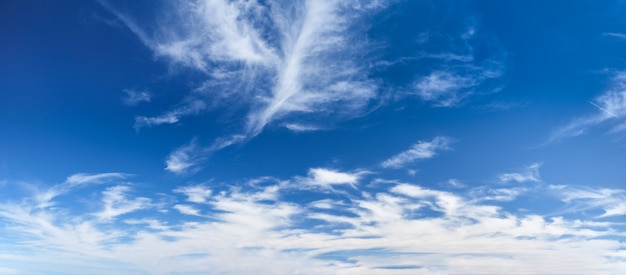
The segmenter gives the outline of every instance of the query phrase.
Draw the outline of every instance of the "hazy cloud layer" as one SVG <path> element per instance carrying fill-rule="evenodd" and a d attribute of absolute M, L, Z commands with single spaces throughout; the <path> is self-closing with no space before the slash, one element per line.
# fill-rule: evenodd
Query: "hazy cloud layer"
<path fill-rule="evenodd" d="M 176 200 L 155 205 L 156 198 L 135 197 L 132 185 L 118 183 L 120 179 L 110 178 L 95 198 L 101 208 L 68 211 L 70 206 L 54 200 L 56 207 L 39 207 L 28 197 L 0 203 L 0 225 L 12 240 L 0 249 L 0 260 L 8 271 L 18 266 L 22 272 L 42 272 L 36 263 L 48 262 L 46 272 L 76 274 L 89 270 L 99 273 L 150 273 L 154 274 L 215 272 L 229 274 L 253 273 L 260 274 L 294 273 L 373 274 L 490 273 L 513 269 L 521 273 L 563 274 L 602 274 L 626 272 L 626 247 L 613 237 L 623 237 L 623 224 L 607 218 L 624 216 L 624 190 L 559 186 L 533 186 L 534 191 L 554 200 L 554 208 L 567 209 L 560 215 L 551 214 L 515 210 L 499 205 L 500 199 L 474 201 L 472 194 L 483 187 L 470 188 L 465 194 L 427 188 L 413 183 L 388 181 L 383 189 L 372 189 L 363 175 L 324 168 L 312 168 L 307 176 L 295 176 L 290 179 L 259 178 L 249 185 L 213 190 L 203 185 L 178 186 L 168 193 Z M 325 192 L 324 189 L 309 189 L 311 183 L 331 186 L 343 190 L 331 199 L 289 199 L 294 194 L 300 192 Z M 587 219 L 567 217 L 580 212 L 599 211 L 605 213 Z M 514 188 L 499 188 L 499 194 L 525 192 Z M 172 220 L 171 211 L 186 215 Z M 35 198 L 46 189 L 31 194 Z M 140 210 L 141 216 L 133 215 Z"/>

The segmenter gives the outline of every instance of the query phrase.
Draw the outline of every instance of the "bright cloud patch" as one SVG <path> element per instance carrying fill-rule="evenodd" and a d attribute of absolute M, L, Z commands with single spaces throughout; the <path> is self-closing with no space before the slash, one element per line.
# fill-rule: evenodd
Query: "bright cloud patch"
<path fill-rule="evenodd" d="M 607 90 L 602 94 L 589 103 L 594 108 L 596 108 L 596 112 L 588 115 L 582 116 L 573 120 L 568 124 L 554 130 L 549 138 L 548 142 L 556 141 L 565 138 L 578 136 L 584 134 L 591 127 L 602 125 L 606 125 L 610 127 L 610 133 L 620 133 L 626 131 L 626 122 L 623 121 L 626 117 L 626 72 L 618 72 L 612 77 L 611 82 Z"/>
<path fill-rule="evenodd" d="M 350 273 L 369 274 L 379 272 L 405 274 L 500 272 L 512 268 L 521 273 L 535 273 L 602 274 L 611 271 L 626 271 L 626 247 L 614 238 L 621 235 L 622 224 L 601 219 L 625 214 L 622 208 L 607 208 L 605 214 L 596 218 L 571 219 L 558 215 L 511 211 L 495 203 L 477 202 L 467 195 L 427 188 L 416 184 L 390 181 L 386 188 L 374 190 L 361 178 L 352 174 L 320 168 L 310 169 L 309 178 L 297 177 L 287 180 L 264 182 L 261 178 L 252 185 L 220 190 L 214 197 L 202 186 L 179 186 L 168 194 L 177 200 L 158 205 L 149 203 L 156 198 L 132 197 L 133 189 L 129 185 L 106 186 L 99 197 L 104 211 L 68 211 L 68 205 L 60 204 L 56 207 L 36 208 L 28 198 L 0 203 L 0 224 L 11 239 L 0 251 L 12 254 L 7 270 L 17 263 L 23 272 L 41 272 L 34 262 L 50 260 L 56 262 L 48 271 L 73 274 L 86 269 L 107 273 L 142 273 L 166 274 L 174 272 L 191 273 L 215 272 L 231 274 L 323 273 L 332 274 Z M 580 211 L 601 210 L 617 200 L 623 200 L 624 190 L 581 190 L 563 186 L 551 187 L 539 191 L 549 197 L 560 199 L 567 205 L 582 199 L 584 208 L 569 208 L 567 215 Z M 296 192 L 315 192 L 300 183 L 309 180 L 327 184 L 350 184 L 359 189 L 330 200 L 288 199 Z M 185 215 L 173 221 L 169 209 Z M 193 206 L 176 201 L 202 202 Z M 133 213 L 137 211 L 145 212 L 139 220 Z"/>
<path fill-rule="evenodd" d="M 430 141 L 420 141 L 412 146 L 409 150 L 400 153 L 384 161 L 380 166 L 387 168 L 401 168 L 408 164 L 418 160 L 431 158 L 441 151 L 449 150 L 449 143 L 452 141 L 448 138 L 444 137 L 437 137 Z"/>

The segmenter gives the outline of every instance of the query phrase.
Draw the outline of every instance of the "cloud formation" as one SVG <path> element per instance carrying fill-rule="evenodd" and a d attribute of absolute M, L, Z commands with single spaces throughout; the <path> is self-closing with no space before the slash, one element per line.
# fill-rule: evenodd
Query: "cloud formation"
<path fill-rule="evenodd" d="M 569 138 L 581 135 L 587 132 L 590 128 L 598 126 L 606 126 L 610 128 L 609 133 L 617 133 L 626 131 L 626 122 L 624 122 L 626 115 L 626 72 L 618 72 L 613 75 L 608 88 L 604 93 L 594 99 L 590 103 L 597 111 L 574 119 L 571 122 L 554 130 L 546 142 L 548 143 L 557 141 L 565 138 Z"/>
<path fill-rule="evenodd" d="M 150 102 L 152 96 L 150 92 L 141 90 L 135 90 L 127 89 L 125 90 L 124 91 L 125 95 L 122 99 L 124 103 L 125 104 L 129 106 L 133 106 L 137 105 L 142 102 Z"/>
<path fill-rule="evenodd" d="M 177 123 L 181 117 L 198 113 L 206 107 L 197 103 L 207 101 L 205 94 L 210 90 L 213 100 L 235 101 L 248 104 L 250 110 L 244 132 L 248 136 L 255 136 L 269 123 L 292 114 L 306 115 L 313 113 L 317 115 L 332 114 L 329 118 L 355 116 L 367 108 L 368 102 L 377 96 L 377 82 L 367 77 L 364 57 L 368 48 L 365 40 L 357 40 L 350 31 L 359 21 L 359 17 L 384 6 L 360 1 L 268 1 L 263 3 L 254 1 L 197 1 L 166 4 L 167 22 L 156 21 L 157 28 L 142 27 L 129 15 L 107 2 L 102 2 L 104 6 L 113 13 L 159 57 L 166 59 L 177 65 L 195 69 L 205 74 L 207 80 L 196 92 L 192 92 L 180 106 L 160 116 L 149 117 L 143 116 L 137 117 L 135 128 L 168 123 Z"/>
<path fill-rule="evenodd" d="M 204 159 L 205 153 L 205 149 L 198 146 L 196 141 L 194 138 L 191 142 L 186 145 L 180 147 L 171 153 L 167 158 L 165 162 L 166 166 L 165 170 L 177 174 L 181 175 L 195 172 L 200 168 L 196 166 Z"/>
<path fill-rule="evenodd" d="M 366 179 L 350 173 L 324 168 L 312 168 L 306 177 L 297 176 L 283 180 L 260 178 L 252 184 L 211 191 L 203 185 L 185 185 L 176 187 L 168 194 L 177 200 L 155 207 L 149 207 L 152 198 L 133 197 L 133 185 L 117 185 L 104 188 L 99 197 L 102 211 L 91 212 L 89 207 L 77 212 L 64 203 L 51 208 L 37 209 L 27 197 L 19 202 L 0 201 L 0 225 L 11 241 L 0 249 L 1 261 L 6 269 L 26 273 L 39 272 L 42 265 L 53 272 L 76 274 L 88 269 L 103 273 L 150 273 L 154 274 L 218 272 L 228 274 L 254 273 L 259 274 L 296 273 L 369 274 L 373 273 L 410 274 L 498 272 L 512 268 L 521 273 L 611 274 L 626 271 L 626 247 L 614 238 L 622 235 L 623 224 L 605 219 L 626 214 L 615 201 L 624 201 L 624 189 L 583 189 L 566 186 L 550 186 L 539 191 L 547 198 L 555 198 L 568 206 L 582 202 L 579 208 L 569 207 L 565 216 L 507 209 L 496 200 L 488 202 L 471 199 L 472 188 L 465 194 L 434 189 L 412 183 L 389 181 L 384 186 L 364 184 Z M 326 193 L 308 188 L 306 183 L 312 180 L 329 184 L 349 184 L 358 189 L 351 193 Z M 597 210 L 606 214 L 590 218 L 577 213 Z M 186 215 L 172 220 L 167 208 Z M 143 214 L 139 220 L 133 213 L 141 210 Z M 290 197 L 302 191 L 308 196 Z"/>
<path fill-rule="evenodd" d="M 432 158 L 440 152 L 450 149 L 449 145 L 452 140 L 446 137 L 439 136 L 430 141 L 419 141 L 415 144 L 409 149 L 394 156 L 388 159 L 381 163 L 381 166 L 385 168 L 392 168 L 396 169 L 405 167 L 406 165 L 418 160 Z"/>

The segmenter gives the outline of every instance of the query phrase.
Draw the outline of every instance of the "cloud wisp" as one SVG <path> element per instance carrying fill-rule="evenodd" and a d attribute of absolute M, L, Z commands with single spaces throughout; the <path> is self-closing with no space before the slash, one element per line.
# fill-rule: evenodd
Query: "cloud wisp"
<path fill-rule="evenodd" d="M 385 168 L 390 168 L 397 169 L 402 168 L 411 163 L 418 160 L 427 159 L 431 158 L 435 156 L 442 151 L 450 150 L 451 139 L 446 137 L 439 136 L 430 141 L 419 141 L 415 144 L 409 149 L 398 154 L 382 162 L 381 166 Z"/>
<path fill-rule="evenodd" d="M 3 267 L 25 273 L 38 272 L 40 267 L 60 273 L 77 274 L 85 270 L 99 270 L 103 273 L 150 273 L 155 274 L 216 272 L 227 274 L 255 273 L 260 274 L 295 273 L 369 274 L 383 272 L 387 274 L 453 274 L 482 272 L 495 273 L 512 268 L 521 273 L 611 274 L 626 271 L 626 247 L 621 243 L 623 224 L 610 221 L 606 218 L 624 216 L 626 211 L 616 206 L 616 200 L 623 201 L 624 189 L 585 189 L 563 186 L 551 186 L 539 192 L 569 206 L 582 201 L 580 208 L 569 207 L 568 217 L 508 209 L 501 202 L 513 200 L 473 200 L 471 187 L 467 193 L 454 193 L 410 183 L 391 181 L 384 185 L 368 185 L 363 175 L 324 168 L 312 168 L 306 177 L 297 176 L 284 180 L 260 178 L 253 184 L 213 190 L 205 185 L 178 186 L 168 193 L 176 200 L 158 207 L 153 206 L 150 198 L 133 197 L 133 185 L 117 185 L 104 188 L 99 197 L 100 208 L 69 211 L 69 205 L 61 204 L 51 208 L 36 209 L 29 198 L 16 202 L 0 201 L 0 226 L 10 239 L 0 251 Z M 328 185 L 351 185 L 355 192 L 330 194 L 321 189 L 310 189 L 311 181 Z M 605 213 L 591 218 L 579 213 L 597 210 Z M 143 210 L 141 220 L 132 214 Z M 174 219 L 169 212 L 185 214 Z M 292 199 L 300 191 L 307 195 Z"/>
<path fill-rule="evenodd" d="M 244 133 L 248 136 L 256 136 L 270 122 L 290 117 L 305 117 L 313 112 L 317 116 L 327 114 L 328 118 L 347 117 L 357 115 L 367 108 L 369 101 L 377 96 L 377 82 L 368 78 L 363 57 L 367 55 L 368 44 L 363 40 L 356 41 L 350 30 L 359 24 L 360 17 L 384 5 L 365 4 L 358 1 L 269 1 L 265 2 L 216 0 L 218 1 L 176 1 L 166 5 L 163 12 L 167 14 L 167 22 L 155 21 L 156 28 L 142 28 L 131 17 L 107 2 L 103 2 L 103 6 L 113 13 L 159 57 L 169 60 L 173 64 L 198 70 L 206 75 L 205 84 L 194 92 L 178 107 L 162 115 L 153 117 L 137 117 L 136 128 L 168 123 L 176 123 L 182 117 L 202 111 L 206 106 L 199 104 L 196 99 L 207 101 L 210 96 L 213 100 L 246 103 L 249 111 Z"/>
<path fill-rule="evenodd" d="M 128 105 L 129 106 L 135 106 L 142 102 L 150 102 L 153 95 L 149 92 L 144 90 L 137 90 L 127 89 L 125 90 L 124 91 L 125 95 L 122 99 L 124 104 Z"/>
<path fill-rule="evenodd" d="M 589 103 L 596 109 L 596 112 L 579 117 L 573 120 L 567 124 L 558 128 L 553 131 L 546 142 L 547 143 L 555 142 L 567 138 L 575 137 L 586 133 L 591 127 L 604 126 L 610 127 L 609 133 L 618 133 L 626 131 L 626 72 L 618 72 L 611 78 L 611 82 L 607 90 L 601 95 Z"/>

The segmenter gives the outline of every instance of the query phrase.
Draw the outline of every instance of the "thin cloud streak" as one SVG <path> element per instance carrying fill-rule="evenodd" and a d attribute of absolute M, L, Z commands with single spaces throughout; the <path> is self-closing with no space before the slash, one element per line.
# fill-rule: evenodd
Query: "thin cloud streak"
<path fill-rule="evenodd" d="M 143 91 L 127 89 L 125 90 L 124 91 L 125 95 L 122 99 L 124 103 L 125 104 L 129 106 L 135 106 L 142 102 L 150 102 L 152 96 L 150 92 L 146 91 Z"/>
<path fill-rule="evenodd" d="M 451 142 L 451 138 L 443 137 L 439 136 L 430 141 L 419 141 L 410 148 L 410 149 L 400 153 L 388 159 L 381 163 L 381 167 L 388 168 L 398 169 L 406 166 L 406 165 L 418 160 L 427 159 L 431 158 L 435 156 L 442 151 L 448 150 L 450 149 L 449 145 Z"/>
<path fill-rule="evenodd" d="M 626 130 L 626 124 L 624 120 L 626 117 L 626 72 L 617 72 L 612 76 L 610 85 L 605 92 L 589 103 L 599 110 L 594 113 L 578 117 L 567 124 L 558 128 L 553 131 L 545 143 L 546 144 L 558 141 L 564 139 L 579 136 L 586 133 L 590 128 L 605 125 L 611 127 L 609 132 L 614 133 L 622 132 Z"/>

